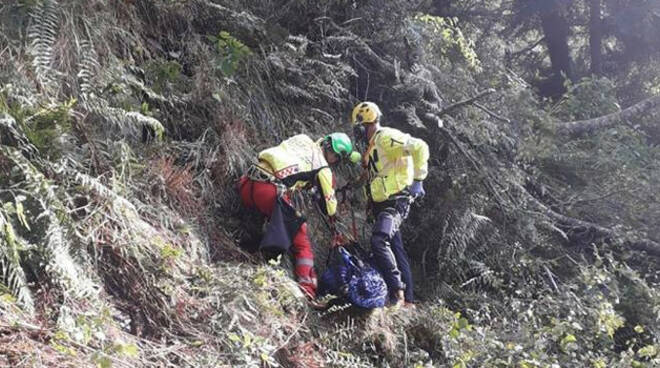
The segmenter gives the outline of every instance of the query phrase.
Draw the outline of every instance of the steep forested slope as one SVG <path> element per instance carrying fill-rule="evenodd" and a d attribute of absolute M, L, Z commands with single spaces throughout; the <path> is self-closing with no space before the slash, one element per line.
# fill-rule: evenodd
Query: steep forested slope
<path fill-rule="evenodd" d="M 657 118 L 658 65 L 652 55 L 618 73 L 564 80 L 554 100 L 538 97 L 544 88 L 531 64 L 511 59 L 512 47 L 524 49 L 535 33 L 528 24 L 518 29 L 506 23 L 519 15 L 508 8 L 525 2 L 380 1 L 68 0 L 9 0 L 0 5 L 0 201 L 0 366 L 192 367 L 247 366 L 321 367 L 420 366 L 621 367 L 658 365 L 660 300 L 658 287 L 660 151 Z M 335 130 L 349 132 L 348 115 L 354 103 L 366 99 L 377 102 L 385 112 L 384 122 L 427 140 L 432 151 L 424 203 L 415 207 L 403 231 L 413 263 L 419 304 L 415 310 L 358 311 L 344 306 L 320 313 L 309 308 L 283 265 L 266 261 L 239 246 L 253 243 L 261 228 L 239 208 L 234 183 L 259 150 L 299 131 L 318 136 Z M 330 236 L 314 206 L 306 206 L 319 267 L 323 268 Z M 360 191 L 341 210 L 347 224 L 352 203 L 364 238 L 369 232 Z M 339 182 L 350 180 L 358 168 L 342 167 Z M 547 64 L 552 55 L 532 51 Z M 631 87 L 637 99 L 628 102 Z"/>

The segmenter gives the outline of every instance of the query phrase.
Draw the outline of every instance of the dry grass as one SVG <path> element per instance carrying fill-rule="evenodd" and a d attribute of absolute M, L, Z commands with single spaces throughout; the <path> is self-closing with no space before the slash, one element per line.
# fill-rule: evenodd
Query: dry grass
<path fill-rule="evenodd" d="M 175 160 L 171 157 L 162 157 L 152 161 L 150 166 L 157 179 L 154 189 L 157 191 L 162 188 L 165 192 L 174 209 L 186 218 L 194 218 L 203 214 L 202 205 L 198 199 L 194 195 L 194 186 L 193 174 L 191 171 L 191 164 L 181 167 L 174 164 Z"/>
<path fill-rule="evenodd" d="M 302 342 L 293 346 L 281 348 L 278 352 L 278 358 L 284 368 L 317 368 L 326 367 L 324 359 L 320 351 L 321 346 L 318 345 L 312 342 Z"/>
<path fill-rule="evenodd" d="M 255 137 L 255 131 L 252 127 L 234 113 L 226 111 L 216 125 L 215 129 L 219 136 L 219 146 L 222 150 L 224 159 L 219 162 L 219 166 L 215 168 L 214 173 L 216 179 L 219 179 L 220 184 L 226 184 L 228 179 L 235 178 L 241 175 L 256 158 L 256 151 L 254 147 Z"/>
<path fill-rule="evenodd" d="M 49 344 L 51 338 L 46 331 L 41 332 L 37 331 L 29 331 L 13 328 L 9 328 L 0 326 L 0 367 L 13 367 L 17 368 L 40 367 L 55 367 L 72 368 L 95 367 L 96 365 L 84 358 L 74 354 L 58 351 Z"/>

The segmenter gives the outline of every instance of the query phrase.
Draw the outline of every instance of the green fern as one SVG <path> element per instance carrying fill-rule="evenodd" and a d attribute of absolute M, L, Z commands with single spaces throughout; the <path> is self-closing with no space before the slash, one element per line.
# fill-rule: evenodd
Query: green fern
<path fill-rule="evenodd" d="M 80 85 L 82 105 L 89 111 L 97 114 L 106 121 L 112 124 L 114 128 L 118 128 L 122 135 L 130 137 L 138 137 L 143 126 L 149 127 L 155 134 L 158 139 L 162 140 L 165 130 L 163 124 L 158 120 L 141 112 L 125 110 L 111 105 L 107 99 L 101 97 L 99 92 L 104 88 L 103 82 L 107 85 L 112 85 L 112 80 L 121 79 L 134 86 L 151 98 L 166 103 L 168 100 L 152 91 L 123 70 L 113 70 L 102 74 L 98 56 L 91 41 L 85 40 L 81 42 L 81 60 L 79 64 L 78 80 Z"/>
<path fill-rule="evenodd" d="M 331 350 L 326 353 L 326 362 L 329 366 L 333 367 L 344 368 L 373 368 L 374 366 L 372 362 L 366 361 L 352 353 L 340 351 L 335 351 Z"/>
<path fill-rule="evenodd" d="M 6 113 L 0 113 L 0 127 L 10 134 L 12 139 L 17 142 L 18 147 L 26 156 L 31 157 L 38 157 L 39 151 L 30 141 L 23 131 L 19 126 L 14 118 L 10 115 Z"/>
<path fill-rule="evenodd" d="M 144 269 L 159 267 L 158 262 L 164 257 L 160 248 L 167 247 L 170 240 L 167 232 L 161 229 L 177 230 L 184 221 L 167 210 L 142 202 L 133 196 L 130 191 L 124 196 L 95 178 L 67 166 L 66 173 L 83 191 L 93 195 L 95 204 L 100 211 L 95 221 L 99 224 L 86 223 L 81 225 L 88 239 L 94 239 L 108 236 L 112 245 L 125 257 L 133 259 Z M 209 247 L 198 238 L 193 230 L 188 230 L 188 239 L 185 257 L 187 261 L 208 260 L 209 256 Z M 153 223 L 158 223 L 158 229 L 145 219 L 153 219 Z M 103 223 L 113 223 L 110 228 L 100 225 Z M 175 263 L 180 263 L 181 259 L 177 259 Z"/>
<path fill-rule="evenodd" d="M 56 194 L 54 185 L 27 159 L 16 149 L 0 145 L 0 152 L 10 159 L 20 171 L 24 177 L 23 184 L 32 197 L 39 202 L 43 211 L 36 218 L 48 218 L 48 227 L 45 233 L 45 237 L 40 247 L 41 254 L 46 264 L 46 271 L 52 274 L 54 278 L 67 294 L 79 298 L 94 298 L 100 289 L 92 279 L 87 276 L 83 269 L 70 254 L 66 231 L 62 223 L 62 219 L 68 219 L 67 210 Z"/>
<path fill-rule="evenodd" d="M 97 91 L 96 80 L 99 74 L 101 67 L 98 60 L 98 56 L 91 41 L 85 40 L 81 40 L 81 60 L 78 65 L 79 71 L 77 75 L 79 82 L 81 95 L 86 97 L 92 95 Z"/>
<path fill-rule="evenodd" d="M 30 44 L 30 52 L 33 57 L 33 65 L 38 82 L 48 91 L 54 91 L 56 87 L 56 79 L 57 71 L 53 68 L 54 54 L 53 47 L 56 41 L 59 25 L 58 11 L 59 5 L 56 0 L 43 0 L 36 3 L 31 10 L 31 17 L 32 23 L 28 29 L 28 37 Z"/>
<path fill-rule="evenodd" d="M 454 228 L 449 235 L 448 255 L 452 257 L 462 257 L 472 242 L 478 238 L 482 226 L 490 222 L 488 218 L 474 213 L 471 211 L 465 211 L 462 216 L 455 221 Z"/>
<path fill-rule="evenodd" d="M 471 260 L 468 262 L 469 266 L 469 270 L 476 275 L 464 282 L 461 286 L 466 287 L 471 284 L 475 284 L 479 286 L 492 287 L 498 285 L 498 280 L 493 271 L 489 266 L 482 262 L 474 260 Z"/>
<path fill-rule="evenodd" d="M 34 302 L 32 294 L 27 284 L 26 276 L 21 263 L 21 257 L 20 252 L 26 248 L 26 242 L 17 236 L 12 225 L 8 220 L 7 214 L 4 209 L 6 204 L 0 207 L 0 267 L 2 271 L 2 279 L 12 294 L 17 300 L 24 310 L 30 314 L 34 314 Z"/>
<path fill-rule="evenodd" d="M 151 128 L 159 139 L 162 139 L 165 131 L 165 128 L 159 120 L 136 111 L 127 111 L 121 108 L 113 107 L 104 99 L 97 98 L 94 96 L 89 96 L 85 103 L 86 107 L 100 116 L 120 130 L 121 134 L 128 137 L 138 137 L 142 127 L 147 126 Z"/>

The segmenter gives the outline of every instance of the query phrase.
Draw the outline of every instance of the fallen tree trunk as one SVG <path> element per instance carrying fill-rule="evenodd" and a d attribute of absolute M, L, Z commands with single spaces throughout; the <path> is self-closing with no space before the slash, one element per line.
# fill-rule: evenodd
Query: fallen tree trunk
<path fill-rule="evenodd" d="M 572 230 L 577 230 L 590 231 L 600 238 L 614 238 L 623 239 L 633 250 L 644 251 L 653 256 L 660 257 L 660 244 L 650 239 L 634 239 L 626 235 L 600 225 L 586 221 L 567 216 L 554 211 L 529 194 L 525 188 L 517 184 L 518 189 L 524 194 L 527 199 L 528 203 L 533 210 L 542 213 L 558 223 L 560 227 L 568 228 Z"/>
<path fill-rule="evenodd" d="M 630 119 L 645 113 L 659 105 L 660 105 L 660 95 L 646 99 L 621 111 L 592 119 L 577 121 L 559 123 L 557 127 L 557 133 L 575 138 L 596 132 L 601 129 L 611 127 L 622 121 Z"/>
<path fill-rule="evenodd" d="M 472 97 L 463 100 L 442 108 L 442 109 L 438 115 L 445 114 L 455 109 L 466 105 L 471 104 L 481 98 L 495 92 L 495 90 L 491 88 L 485 90 L 480 92 L 476 95 Z"/>

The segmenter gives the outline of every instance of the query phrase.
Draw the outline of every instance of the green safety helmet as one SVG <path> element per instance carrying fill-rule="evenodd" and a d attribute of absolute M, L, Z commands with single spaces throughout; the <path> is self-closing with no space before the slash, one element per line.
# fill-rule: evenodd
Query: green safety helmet
<path fill-rule="evenodd" d="M 339 132 L 335 132 L 328 135 L 324 138 L 324 142 L 326 142 L 327 146 L 343 160 L 348 158 L 354 163 L 360 160 L 361 156 L 357 157 L 354 153 L 352 144 L 350 139 L 347 134 Z"/>

